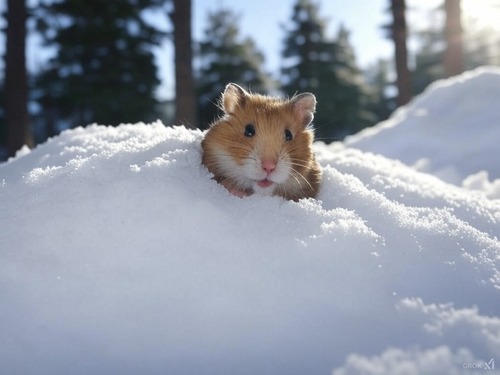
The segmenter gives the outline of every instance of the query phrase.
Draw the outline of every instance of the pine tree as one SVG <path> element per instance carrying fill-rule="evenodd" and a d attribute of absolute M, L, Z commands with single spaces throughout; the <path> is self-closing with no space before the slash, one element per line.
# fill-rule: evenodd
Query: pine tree
<path fill-rule="evenodd" d="M 255 92 L 266 93 L 272 84 L 270 77 L 263 70 L 264 57 L 251 38 L 241 38 L 238 26 L 238 16 L 228 9 L 221 10 L 208 14 L 208 22 L 205 32 L 205 38 L 200 42 L 197 58 L 197 70 L 196 77 L 197 85 L 200 126 L 205 129 L 219 114 L 216 104 L 227 83 L 234 82 Z"/>
<path fill-rule="evenodd" d="M 7 152 L 7 130 L 5 120 L 5 92 L 4 83 L 0 81 L 0 162 L 8 157 Z"/>
<path fill-rule="evenodd" d="M 443 59 L 444 69 L 447 76 L 457 75 L 463 72 L 464 65 L 463 62 L 463 49 L 462 44 L 463 35 L 461 21 L 461 4 L 460 0 L 445 0 L 444 7 L 446 17 L 445 28 L 445 32 L 447 46 L 444 52 Z"/>
<path fill-rule="evenodd" d="M 344 126 L 343 135 L 353 134 L 367 126 L 372 125 L 377 121 L 377 117 L 369 108 L 369 97 L 368 88 L 364 81 L 361 70 L 357 66 L 354 50 L 349 40 L 349 31 L 341 24 L 337 35 L 335 45 L 334 66 L 338 84 L 338 92 L 336 92 L 337 109 L 337 113 L 341 115 Z"/>
<path fill-rule="evenodd" d="M 388 118 L 390 114 L 396 107 L 396 98 L 390 95 L 389 91 L 392 84 L 389 78 L 390 67 L 390 62 L 384 59 L 379 59 L 375 64 L 368 68 L 365 73 L 369 90 L 369 102 L 367 106 L 372 113 L 376 116 L 376 122 L 382 121 Z"/>
<path fill-rule="evenodd" d="M 192 65 L 192 43 L 191 16 L 192 0 L 173 0 L 174 8 L 171 17 L 174 28 L 175 72 L 175 124 L 183 124 L 189 127 L 196 127 L 197 122 L 196 103 L 194 81 Z"/>
<path fill-rule="evenodd" d="M 406 0 L 390 0 L 393 19 L 391 35 L 395 46 L 395 62 L 396 68 L 398 93 L 397 104 L 400 106 L 409 102 L 412 96 L 411 89 L 411 81 L 410 72 L 408 66 L 407 36 L 406 15 Z"/>
<path fill-rule="evenodd" d="M 155 119 L 156 103 L 154 92 L 160 81 L 157 77 L 152 48 L 160 42 L 161 32 L 146 23 L 141 14 L 143 10 L 156 4 L 156 0 L 112 0 L 104 2 L 100 0 L 62 0 L 48 3 L 37 9 L 37 19 L 38 29 L 44 34 L 46 47 L 57 47 L 58 53 L 50 61 L 48 67 L 37 79 L 37 92 L 44 116 L 53 119 L 53 128 L 65 121 L 68 127 L 95 122 L 114 125 L 124 122 L 148 121 Z"/>
<path fill-rule="evenodd" d="M 419 42 L 415 53 L 415 67 L 412 72 L 412 90 L 414 95 L 419 94 L 431 83 L 446 76 L 460 72 L 460 66 L 467 70 L 486 65 L 498 65 L 500 61 L 497 45 L 499 38 L 495 30 L 484 25 L 480 19 L 465 18 L 463 34 L 457 38 L 462 40 L 462 46 L 458 46 L 453 54 L 460 54 L 463 58 L 452 59 L 450 55 L 446 56 L 450 43 L 446 40 L 454 33 L 449 31 L 448 19 L 446 3 L 456 6 L 458 2 L 444 2 L 428 12 L 429 24 L 427 28 L 416 33 Z M 459 20 L 455 13 L 455 21 L 450 23 L 455 25 L 455 33 L 462 28 L 457 24 Z M 445 59 L 454 64 L 453 68 L 445 66 Z"/>
<path fill-rule="evenodd" d="M 440 78 L 444 78 L 443 53 L 443 45 L 445 45 L 445 41 L 441 26 L 433 26 L 437 23 L 433 23 L 431 27 L 417 34 L 420 41 L 420 46 L 416 52 L 415 57 L 415 67 L 412 72 L 412 91 L 414 95 L 421 93 L 431 83 Z"/>
<path fill-rule="evenodd" d="M 9 0 L 7 3 L 7 19 L 6 42 L 5 67 L 5 118 L 7 134 L 7 150 L 9 155 L 13 156 L 18 149 L 25 145 L 33 146 L 33 137 L 30 128 L 28 110 L 28 84 L 26 66 L 26 53 L 25 55 L 27 13 L 25 0 Z"/>
<path fill-rule="evenodd" d="M 354 51 L 349 41 L 349 32 L 341 25 L 336 40 L 329 39 L 325 33 L 326 24 L 324 20 L 320 18 L 318 5 L 310 0 L 298 0 L 294 6 L 292 16 L 287 28 L 283 51 L 284 63 L 282 70 L 283 90 L 290 95 L 299 92 L 309 91 L 315 94 L 318 102 L 314 123 L 317 137 L 326 141 L 330 141 L 341 138 L 348 134 L 352 133 L 369 124 L 370 119 L 376 121 L 368 112 L 363 110 L 365 92 L 360 71 L 356 66 Z"/>

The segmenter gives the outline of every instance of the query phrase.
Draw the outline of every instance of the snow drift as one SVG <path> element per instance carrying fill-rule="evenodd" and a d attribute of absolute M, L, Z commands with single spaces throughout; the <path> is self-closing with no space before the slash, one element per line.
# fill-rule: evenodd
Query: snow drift
<path fill-rule="evenodd" d="M 381 154 L 392 159 L 397 159 L 422 171 L 436 175 L 444 180 L 470 189 L 483 191 L 488 196 L 500 199 L 500 110 L 497 111 L 500 82 L 500 67 L 483 67 L 446 80 L 437 81 L 407 106 L 399 109 L 389 119 L 346 139 L 345 144 L 362 150 Z"/>
<path fill-rule="evenodd" d="M 417 171 L 400 162 L 342 146 L 317 145 L 318 157 L 325 170 L 319 200 L 285 201 L 279 198 L 254 196 L 238 199 L 214 182 L 201 163 L 201 132 L 154 123 L 107 127 L 95 125 L 66 132 L 0 166 L 0 256 L 0 332 L 0 373 L 41 374 L 166 374 L 472 374 L 500 362 L 500 202 Z M 439 96 L 463 86 L 445 83 Z M 482 109 L 497 113 L 497 106 Z"/>

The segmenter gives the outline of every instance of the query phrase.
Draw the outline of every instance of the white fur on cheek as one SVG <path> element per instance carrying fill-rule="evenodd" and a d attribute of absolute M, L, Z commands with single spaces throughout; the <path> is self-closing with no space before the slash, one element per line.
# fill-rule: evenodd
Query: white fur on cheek
<path fill-rule="evenodd" d="M 216 151 L 215 156 L 217 160 L 217 167 L 222 173 L 224 177 L 232 179 L 239 186 L 234 186 L 240 189 L 244 189 L 253 187 L 253 181 L 248 178 L 245 172 L 244 167 L 236 163 L 232 156 L 227 153 L 223 151 Z"/>
<path fill-rule="evenodd" d="M 272 174 L 271 176 L 271 180 L 279 184 L 281 184 L 287 181 L 290 176 L 291 170 L 291 168 L 290 161 L 281 156 L 280 156 L 278 160 L 278 163 L 275 170 Z"/>
<path fill-rule="evenodd" d="M 256 152 L 252 150 L 252 152 L 249 156 L 245 161 L 243 167 L 244 172 L 247 177 L 252 180 L 261 180 L 266 177 L 266 173 L 262 170 L 261 165 L 260 159 Z"/>

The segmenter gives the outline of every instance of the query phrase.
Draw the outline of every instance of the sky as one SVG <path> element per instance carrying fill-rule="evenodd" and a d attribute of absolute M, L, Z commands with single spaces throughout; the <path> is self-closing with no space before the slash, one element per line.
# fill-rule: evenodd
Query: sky
<path fill-rule="evenodd" d="M 284 35 L 283 28 L 291 17 L 295 0 L 282 0 L 278 1 L 260 0 L 247 1 L 229 0 L 193 0 L 193 35 L 198 40 L 203 38 L 208 13 L 218 10 L 222 7 L 232 9 L 240 18 L 240 30 L 241 36 L 249 36 L 255 40 L 258 48 L 265 53 L 265 68 L 272 73 L 278 73 L 280 64 L 280 57 Z M 341 23 L 351 31 L 351 41 L 354 45 L 358 61 L 361 66 L 365 67 L 380 57 L 389 58 L 392 53 L 392 44 L 384 38 L 380 26 L 389 21 L 389 15 L 384 11 L 387 1 L 377 0 L 338 1 L 318 0 L 321 16 L 328 21 L 328 35 L 333 37 Z M 172 50 L 171 46 L 165 46 L 160 55 L 160 60 L 167 62 L 161 66 L 161 75 L 165 77 L 171 76 L 172 66 Z M 159 92 L 161 96 L 170 96 L 174 86 L 173 78 L 167 78 Z"/>
<path fill-rule="evenodd" d="M 280 57 L 284 38 L 283 27 L 291 17 L 293 6 L 296 0 L 282 0 L 278 1 L 262 0 L 245 1 L 235 0 L 193 0 L 193 34 L 197 41 L 203 38 L 208 12 L 217 10 L 223 7 L 233 9 L 240 17 L 240 31 L 242 36 L 248 36 L 254 39 L 258 47 L 266 55 L 265 68 L 272 73 L 279 73 Z M 392 58 L 393 52 L 393 44 L 385 37 L 381 26 L 391 22 L 390 13 L 387 11 L 389 0 L 353 0 L 349 1 L 331 0 L 315 0 L 319 5 L 320 15 L 328 21 L 327 36 L 334 37 L 341 23 L 350 31 L 350 41 L 354 47 L 358 64 L 362 68 L 367 68 L 381 58 L 386 59 Z M 408 24 L 415 29 L 422 28 L 430 22 L 437 22 L 429 17 L 429 11 L 438 7 L 445 1 L 441 0 L 407 0 L 408 14 Z M 500 11 L 492 12 L 491 4 L 496 0 L 462 0 L 462 10 L 473 17 L 479 17 L 488 24 L 497 25 L 500 17 Z M 161 75 L 166 78 L 159 92 L 160 96 L 167 97 L 173 92 L 174 82 L 171 74 L 172 68 L 172 48 L 166 45 L 164 50 L 160 52 L 161 60 L 165 62 L 161 68 Z"/>
<path fill-rule="evenodd" d="M 286 0 L 271 2 L 272 7 L 269 0 L 256 0 L 251 2 L 224 0 L 194 0 L 194 17 L 195 35 L 203 37 L 203 27 L 199 26 L 206 24 L 207 12 L 216 10 L 220 7 L 226 7 L 234 10 L 241 18 L 241 34 L 251 36 L 266 53 L 269 68 L 279 64 L 279 56 L 281 52 L 284 35 L 283 30 L 291 18 L 293 6 L 296 0 Z M 327 32 L 329 36 L 334 36 L 341 22 L 350 30 L 353 43 L 358 46 L 357 51 L 359 60 L 365 64 L 372 61 L 374 56 L 380 55 L 388 55 L 391 51 L 389 42 L 385 43 L 380 26 L 389 21 L 389 15 L 384 14 L 384 9 L 386 5 L 384 1 L 362 0 L 348 2 L 320 0 L 319 2 L 320 15 L 327 20 L 328 28 Z"/>
<path fill-rule="evenodd" d="M 344 24 L 351 33 L 351 41 L 355 47 L 359 65 L 365 67 L 374 62 L 379 57 L 392 57 L 392 43 L 385 38 L 381 26 L 390 22 L 390 15 L 388 11 L 389 0 L 355 0 L 346 2 L 337 0 L 315 0 L 319 5 L 320 15 L 327 20 L 328 26 L 327 35 L 333 37 L 340 24 Z M 254 38 L 266 53 L 269 67 L 273 67 L 279 64 L 279 54 L 282 48 L 283 34 L 282 28 L 291 17 L 293 5 L 297 0 L 288 0 L 274 1 L 270 10 L 270 0 L 239 1 L 235 0 L 194 0 L 193 6 L 194 26 L 195 36 L 199 39 L 203 37 L 203 32 L 208 12 L 224 7 L 234 10 L 241 18 L 241 34 Z M 407 15 L 410 28 L 419 29 L 431 20 L 429 16 L 429 10 L 435 9 L 442 5 L 445 0 L 407 0 L 408 13 Z M 480 17 L 486 23 L 498 26 L 499 11 L 492 11 L 492 5 L 496 0 L 462 0 L 463 12 L 474 17 Z"/>
<path fill-rule="evenodd" d="M 284 37 L 283 28 L 291 17 L 294 0 L 282 0 L 278 1 L 260 0 L 245 1 L 235 0 L 193 0 L 193 34 L 196 41 L 203 38 L 208 12 L 217 10 L 223 7 L 232 9 L 240 16 L 241 35 L 252 37 L 266 58 L 265 67 L 271 73 L 279 72 L 281 50 Z M 381 58 L 392 58 L 393 50 L 392 42 L 385 38 L 381 26 L 390 22 L 390 14 L 386 11 L 390 0 L 353 0 L 349 1 L 331 0 L 316 0 L 319 6 L 321 16 L 328 21 L 327 35 L 333 38 L 341 23 L 350 31 L 350 39 L 356 54 L 358 65 L 362 68 L 366 68 Z M 171 98 L 174 92 L 173 63 L 173 50 L 170 41 L 166 41 L 156 52 L 157 61 L 159 66 L 159 73 L 162 83 L 157 95 L 162 99 Z M 499 29 L 500 8 L 494 11 L 492 5 L 496 0 L 462 0 L 463 12 L 481 19 L 484 23 L 493 25 Z M 414 29 L 422 28 L 425 24 L 433 21 L 429 16 L 429 10 L 434 9 L 442 4 L 444 0 L 407 0 L 409 25 Z M 46 54 L 41 53 L 37 39 L 32 37 L 27 51 L 29 70 L 42 66 Z M 0 53 L 4 48 L 4 35 L 0 35 Z M 5 10 L 5 1 L 0 0 L 0 11 Z M 160 27 L 165 28 L 165 20 L 159 17 L 163 23 Z M 0 25 L 4 27 L 5 21 L 1 18 Z M 37 0 L 30 0 L 31 4 Z"/>

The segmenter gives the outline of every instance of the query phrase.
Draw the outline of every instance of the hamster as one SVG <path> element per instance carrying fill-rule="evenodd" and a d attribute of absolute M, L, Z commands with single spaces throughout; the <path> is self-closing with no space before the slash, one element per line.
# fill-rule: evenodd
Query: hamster
<path fill-rule="evenodd" d="M 221 108 L 224 112 L 223 116 L 214 122 L 206 133 L 201 144 L 203 153 L 202 162 L 213 175 L 214 179 L 235 195 L 241 197 L 253 194 L 274 195 L 296 201 L 302 198 L 316 197 L 320 186 L 322 172 L 312 149 L 314 134 L 310 125 L 313 119 L 316 105 L 315 95 L 308 93 L 302 93 L 287 100 L 250 93 L 233 82 L 226 86 L 221 98 Z"/>

